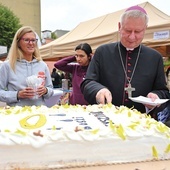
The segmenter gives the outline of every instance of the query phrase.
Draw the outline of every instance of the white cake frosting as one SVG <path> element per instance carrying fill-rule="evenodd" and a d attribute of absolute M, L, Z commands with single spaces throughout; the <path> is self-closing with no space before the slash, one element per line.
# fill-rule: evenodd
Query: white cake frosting
<path fill-rule="evenodd" d="M 23 168 L 23 167 L 32 168 L 41 166 L 48 167 L 59 167 L 81 165 L 123 163 L 170 159 L 170 128 L 146 115 L 123 106 L 119 107 L 115 107 L 114 105 L 108 105 L 70 106 L 66 105 L 60 106 L 55 106 L 49 109 L 45 106 L 37 107 L 21 107 L 17 106 L 6 109 L 0 109 L 0 168 L 7 169 L 14 167 Z"/>

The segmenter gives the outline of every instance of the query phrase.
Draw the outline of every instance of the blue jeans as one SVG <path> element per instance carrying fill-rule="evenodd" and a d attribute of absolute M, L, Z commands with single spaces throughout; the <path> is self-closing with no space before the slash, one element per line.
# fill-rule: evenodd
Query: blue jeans
<path fill-rule="evenodd" d="M 169 118 L 170 120 L 170 103 L 168 103 L 168 104 L 161 112 L 157 113 L 158 119 L 158 121 L 162 121 L 160 122 L 165 123 Z"/>

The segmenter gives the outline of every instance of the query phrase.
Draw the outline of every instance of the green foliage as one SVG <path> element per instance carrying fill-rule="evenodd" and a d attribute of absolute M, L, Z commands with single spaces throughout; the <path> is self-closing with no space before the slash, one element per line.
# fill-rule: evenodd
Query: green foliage
<path fill-rule="evenodd" d="M 21 26 L 19 18 L 15 16 L 13 12 L 8 8 L 5 6 L 3 6 L 0 2 L 0 31 L 1 29 L 0 34 L 0 45 L 5 46 L 7 46 L 8 50 L 9 50 L 10 47 L 14 36 L 16 32 L 22 25 Z"/>
<path fill-rule="evenodd" d="M 168 61 L 164 61 L 164 66 L 170 66 L 170 59 L 166 60 Z"/>
<path fill-rule="evenodd" d="M 51 38 L 53 39 L 57 39 L 57 37 L 55 33 L 53 31 L 51 34 Z"/>

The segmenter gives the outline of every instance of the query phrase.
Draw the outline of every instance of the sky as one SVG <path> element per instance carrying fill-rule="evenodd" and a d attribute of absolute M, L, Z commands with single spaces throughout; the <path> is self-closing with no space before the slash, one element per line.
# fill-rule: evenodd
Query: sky
<path fill-rule="evenodd" d="M 95 18 L 99 17 L 103 15 L 117 11 L 123 9 L 125 9 L 131 6 L 146 2 L 147 0 L 41 0 L 41 29 L 42 31 L 47 30 L 49 30 L 53 32 L 56 30 L 67 30 L 69 31 L 75 28 L 79 23 Z M 148 2 L 163 12 L 170 16 L 170 12 L 169 7 L 170 5 L 169 0 L 148 0 Z"/>

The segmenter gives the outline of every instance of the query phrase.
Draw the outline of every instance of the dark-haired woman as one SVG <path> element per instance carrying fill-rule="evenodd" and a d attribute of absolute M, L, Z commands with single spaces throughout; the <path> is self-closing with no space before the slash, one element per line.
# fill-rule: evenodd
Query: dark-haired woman
<path fill-rule="evenodd" d="M 54 65 L 56 68 L 62 71 L 67 72 L 72 74 L 72 91 L 70 95 L 69 102 L 70 104 L 74 105 L 78 104 L 82 105 L 86 105 L 88 104 L 83 95 L 80 89 L 80 86 L 82 82 L 85 77 L 87 69 L 91 60 L 92 54 L 92 50 L 90 45 L 86 43 L 81 43 L 83 44 L 79 44 L 75 49 L 75 56 L 73 56 L 67 57 L 56 62 Z"/>

